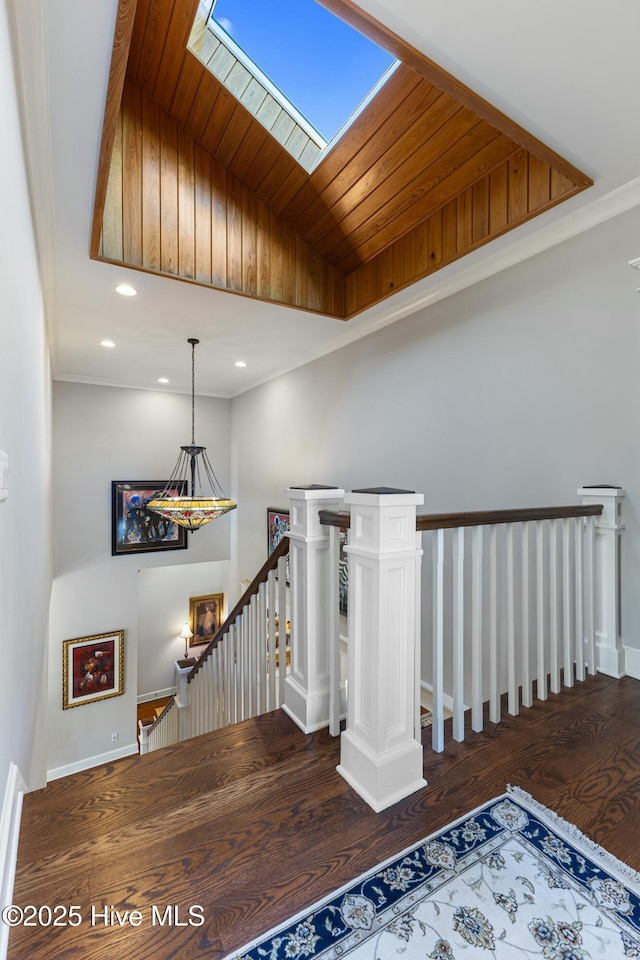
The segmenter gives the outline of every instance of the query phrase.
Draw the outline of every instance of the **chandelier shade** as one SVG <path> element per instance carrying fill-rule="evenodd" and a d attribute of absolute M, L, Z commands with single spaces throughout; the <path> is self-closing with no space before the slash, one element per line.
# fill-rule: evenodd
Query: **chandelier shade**
<path fill-rule="evenodd" d="M 147 508 L 163 517 L 193 532 L 218 517 L 236 508 L 237 504 L 225 495 L 214 472 L 206 453 L 206 448 L 195 444 L 195 347 L 200 341 L 191 337 L 188 341 L 192 348 L 192 433 L 191 444 L 182 446 L 179 456 L 168 483 L 161 495 L 148 503 Z M 168 497 L 168 491 L 183 482 L 185 491 L 191 491 L 191 496 Z"/>

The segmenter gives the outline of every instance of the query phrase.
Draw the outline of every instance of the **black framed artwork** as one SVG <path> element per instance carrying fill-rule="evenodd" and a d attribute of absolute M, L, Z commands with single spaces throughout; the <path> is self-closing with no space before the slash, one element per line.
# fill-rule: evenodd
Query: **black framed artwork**
<path fill-rule="evenodd" d="M 172 550 L 188 549 L 187 531 L 182 527 L 148 509 L 147 504 L 165 491 L 165 495 L 177 497 L 186 495 L 186 483 L 182 481 L 177 482 L 166 491 L 167 481 L 112 481 L 112 556 Z"/>

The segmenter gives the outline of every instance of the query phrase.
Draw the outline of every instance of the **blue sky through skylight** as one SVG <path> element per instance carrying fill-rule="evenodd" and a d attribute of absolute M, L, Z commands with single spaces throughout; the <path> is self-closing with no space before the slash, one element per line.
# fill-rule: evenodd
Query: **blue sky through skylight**
<path fill-rule="evenodd" d="M 394 60 L 392 56 L 378 47 L 313 0 L 217 0 L 213 12 L 214 19 L 321 134 L 328 142 L 375 85 Z"/>

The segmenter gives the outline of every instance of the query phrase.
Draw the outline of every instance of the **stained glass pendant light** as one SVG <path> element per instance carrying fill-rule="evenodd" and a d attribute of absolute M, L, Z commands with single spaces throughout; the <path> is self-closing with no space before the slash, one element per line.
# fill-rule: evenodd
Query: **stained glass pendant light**
<path fill-rule="evenodd" d="M 192 436 L 190 445 L 181 446 L 181 451 L 168 483 L 161 495 L 147 504 L 147 508 L 159 514 L 164 518 L 182 526 L 191 531 L 195 531 L 212 520 L 236 508 L 237 504 L 226 496 L 223 492 L 207 456 L 205 447 L 195 445 L 195 346 L 199 343 L 198 339 L 188 338 L 192 351 Z M 171 496 L 170 492 L 181 485 L 187 494 L 189 490 L 190 483 L 191 496 Z M 202 473 L 207 486 L 203 488 Z"/>

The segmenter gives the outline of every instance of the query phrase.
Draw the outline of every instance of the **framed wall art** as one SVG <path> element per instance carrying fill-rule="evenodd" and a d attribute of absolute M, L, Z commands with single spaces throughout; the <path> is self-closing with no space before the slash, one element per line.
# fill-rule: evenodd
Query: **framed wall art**
<path fill-rule="evenodd" d="M 187 531 L 182 527 L 147 509 L 147 504 L 165 489 L 167 481 L 112 481 L 112 555 L 135 554 L 150 552 L 187 549 Z M 178 481 L 169 489 L 168 495 L 177 497 L 186 494 L 186 482 Z"/>
<path fill-rule="evenodd" d="M 281 510 L 271 507 L 267 507 L 267 527 L 268 549 L 269 556 L 277 546 L 285 533 L 288 532 L 290 524 L 290 513 L 288 509 Z"/>
<path fill-rule="evenodd" d="M 124 691 L 124 630 L 63 641 L 63 709 L 69 708 L 121 695 Z"/>
<path fill-rule="evenodd" d="M 189 622 L 193 636 L 189 642 L 189 646 L 196 646 L 210 642 L 218 631 L 222 623 L 222 615 L 224 607 L 224 593 L 190 597 Z"/>

